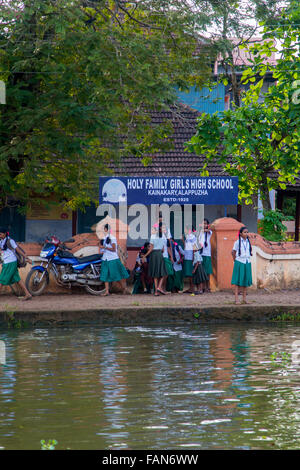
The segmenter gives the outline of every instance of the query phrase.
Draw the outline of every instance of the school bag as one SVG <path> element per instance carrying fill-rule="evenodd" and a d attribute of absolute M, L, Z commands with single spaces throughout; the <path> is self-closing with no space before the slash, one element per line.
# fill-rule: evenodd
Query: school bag
<path fill-rule="evenodd" d="M 7 243 L 7 247 L 12 251 L 13 251 L 17 259 L 17 266 L 18 268 L 22 268 L 26 266 L 27 262 L 26 263 L 25 253 L 23 249 L 18 245 L 17 244 L 18 248 L 25 254 L 22 254 L 18 253 L 11 245 L 10 240 L 8 237 Z"/>

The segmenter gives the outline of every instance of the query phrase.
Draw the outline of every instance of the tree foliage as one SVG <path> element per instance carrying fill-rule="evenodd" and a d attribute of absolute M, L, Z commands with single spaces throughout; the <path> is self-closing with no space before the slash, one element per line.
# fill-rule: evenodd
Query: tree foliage
<path fill-rule="evenodd" d="M 187 4 L 184 13 L 180 1 L 172 3 L 153 0 L 127 3 L 115 0 L 2 0 L 0 28 L 0 80 L 5 81 L 7 90 L 6 105 L 0 105 L 0 208 L 6 205 L 9 195 L 25 204 L 34 193 L 35 198 L 56 194 L 74 209 L 89 202 L 97 192 L 93 186 L 98 175 L 107 173 L 111 161 L 129 153 L 137 156 L 163 149 L 171 128 L 169 122 L 162 126 L 152 126 L 149 110 L 163 108 L 174 102 L 176 86 L 183 89 L 192 84 L 201 86 L 211 72 L 211 49 L 205 39 L 199 49 L 199 36 L 195 33 L 193 12 Z M 207 17 L 204 13 L 198 24 L 204 28 Z"/>
<path fill-rule="evenodd" d="M 287 234 L 286 236 L 287 229 L 286 225 L 282 222 L 289 220 L 293 220 L 293 216 L 287 216 L 278 210 L 265 210 L 264 213 L 264 218 L 258 221 L 258 232 L 265 238 L 270 241 L 287 241 Z"/>
<path fill-rule="evenodd" d="M 285 189 L 287 184 L 293 184 L 300 168 L 300 102 L 298 98 L 297 81 L 300 77 L 299 39 L 300 9 L 298 1 L 282 11 L 276 23 L 266 24 L 263 37 L 265 41 L 254 46 L 253 53 L 252 66 L 244 71 L 242 80 L 244 84 L 250 83 L 250 87 L 243 100 L 243 106 L 212 116 L 203 114 L 199 120 L 197 132 L 188 145 L 189 150 L 208 156 L 202 174 L 207 174 L 208 161 L 215 160 L 222 165 L 227 173 L 239 177 L 239 198 L 249 203 L 253 203 L 253 196 L 260 192 L 265 210 L 271 207 L 268 195 L 270 189 Z M 270 69 L 276 81 L 264 95 L 264 101 L 259 103 L 259 98 L 264 76 Z M 276 65 L 266 65 L 266 59 L 275 50 L 280 56 Z"/>
<path fill-rule="evenodd" d="M 243 49 L 249 50 L 251 46 L 257 42 L 260 35 L 261 26 L 261 22 L 274 22 L 280 13 L 280 9 L 286 2 L 279 0 L 212 0 L 209 4 L 209 13 L 212 23 L 210 30 L 210 37 L 218 51 L 217 63 L 218 73 L 218 80 L 222 82 L 231 94 L 234 106 L 240 106 L 243 86 L 240 79 L 242 73 L 248 65 L 246 58 L 246 54 L 241 53 Z"/>

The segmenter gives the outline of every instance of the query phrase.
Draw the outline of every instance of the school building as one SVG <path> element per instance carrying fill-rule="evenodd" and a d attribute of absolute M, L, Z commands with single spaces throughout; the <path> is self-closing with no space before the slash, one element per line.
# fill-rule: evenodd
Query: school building
<path fill-rule="evenodd" d="M 206 157 L 185 151 L 185 144 L 195 134 L 198 112 L 185 104 L 179 106 L 168 111 L 152 112 L 152 118 L 153 124 L 159 124 L 167 119 L 172 121 L 174 132 L 171 138 L 172 147 L 164 153 L 156 153 L 148 156 L 152 158 L 152 162 L 145 167 L 140 159 L 134 156 L 125 157 L 118 165 L 110 165 L 114 176 L 129 176 L 140 177 L 150 176 L 165 177 L 169 176 L 188 177 L 199 177 Z M 25 215 L 20 215 L 15 207 L 6 208 L 0 214 L 0 223 L 10 226 L 12 237 L 19 241 L 32 242 L 42 242 L 49 234 L 54 234 L 63 240 L 79 233 L 88 233 L 92 231 L 92 227 L 101 219 L 96 216 L 96 206 L 92 205 L 86 208 L 85 212 L 79 211 L 66 211 L 58 205 L 53 205 L 48 209 L 33 205 L 30 212 Z M 260 216 L 258 207 L 247 205 L 224 206 L 221 200 L 219 205 L 207 205 L 204 209 L 204 215 L 210 222 L 221 217 L 230 217 L 243 222 L 251 232 L 257 232 L 257 221 Z M 296 238 L 299 231 L 300 193 L 300 179 L 296 184 L 278 192 L 277 201 L 277 207 L 281 209 L 284 198 L 293 197 L 297 200 L 295 217 L 296 223 Z M 226 176 L 222 167 L 216 163 L 211 162 L 208 166 L 209 176 Z M 275 206 L 275 191 L 271 193 L 273 209 Z M 146 240 L 138 240 L 139 247 Z M 129 247 L 135 244 L 129 241 Z M 95 194 L 96 199 L 99 194 Z"/>
<path fill-rule="evenodd" d="M 150 165 L 144 166 L 139 158 L 134 156 L 124 157 L 119 164 L 110 165 L 114 176 L 147 176 L 172 177 L 176 176 L 187 177 L 200 176 L 205 159 L 204 155 L 200 156 L 186 151 L 185 144 L 196 133 L 197 117 L 202 112 L 210 113 L 221 112 L 231 107 L 232 93 L 229 87 L 219 83 L 212 89 L 205 88 L 201 90 L 191 87 L 188 93 L 177 92 L 179 102 L 168 110 L 151 113 L 153 126 L 162 123 L 166 120 L 171 120 L 174 132 L 170 139 L 172 148 L 164 152 L 146 156 L 152 159 Z M 48 209 L 33 203 L 30 211 L 25 215 L 20 215 L 12 198 L 11 206 L 4 209 L 0 214 L 0 224 L 9 225 L 12 237 L 19 241 L 32 242 L 42 242 L 49 234 L 54 234 L 63 240 L 80 233 L 89 233 L 100 218 L 95 215 L 97 207 L 93 205 L 86 207 L 85 211 L 67 211 L 54 202 Z M 258 197 L 258 202 L 255 206 L 247 205 L 224 206 L 221 200 L 219 205 L 207 205 L 204 209 L 204 215 L 210 222 L 221 217 L 230 217 L 243 222 L 251 232 L 257 232 L 257 220 L 262 217 L 262 207 Z M 300 179 L 292 186 L 288 186 L 286 190 L 270 193 L 271 207 L 282 209 L 284 199 L 293 198 L 295 202 L 295 222 L 290 224 L 290 232 L 295 233 L 295 239 L 299 240 L 300 200 Z M 211 162 L 208 166 L 209 176 L 227 176 L 222 167 L 216 163 Z M 263 91 L 267 90 L 274 80 L 271 74 L 267 74 L 265 80 Z M 223 71 L 222 66 L 217 64 L 214 71 L 215 78 Z M 141 245 L 145 240 L 135 242 L 128 240 L 128 246 Z M 247 66 L 247 58 L 240 56 L 236 60 Z M 99 198 L 97 193 L 94 198 Z"/>

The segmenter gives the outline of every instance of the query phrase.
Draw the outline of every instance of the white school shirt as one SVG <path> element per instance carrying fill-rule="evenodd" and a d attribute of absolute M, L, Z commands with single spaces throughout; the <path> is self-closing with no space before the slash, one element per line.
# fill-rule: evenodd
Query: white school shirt
<path fill-rule="evenodd" d="M 197 262 L 202 263 L 203 258 L 202 257 L 199 251 L 198 251 L 194 252 L 194 254 L 193 264 L 194 266 Z"/>
<path fill-rule="evenodd" d="M 180 262 L 180 256 L 176 248 L 175 249 L 175 260 L 173 266 L 174 271 L 182 271 L 182 264 Z M 183 257 L 184 255 L 184 251 L 180 245 L 178 245 L 178 248 Z"/>
<path fill-rule="evenodd" d="M 115 237 L 111 235 L 107 235 L 104 240 L 103 245 L 104 249 L 104 253 L 102 259 L 103 261 L 108 260 L 106 261 L 114 260 L 119 258 L 117 248 L 117 241 Z M 106 247 L 108 248 L 112 248 L 112 244 L 115 244 L 116 246 L 116 251 L 114 252 L 107 250 L 106 251 Z M 109 236 L 111 243 L 108 244 L 106 241 Z"/>
<path fill-rule="evenodd" d="M 168 245 L 168 240 L 164 234 L 163 236 L 164 242 L 163 253 L 163 257 L 165 258 L 169 258 L 168 248 L 167 243 Z"/>
<path fill-rule="evenodd" d="M 5 239 L 0 241 L 0 250 L 2 250 L 1 253 L 3 261 L 3 264 L 5 264 L 17 261 L 17 258 L 14 252 L 8 248 L 5 250 L 3 250 L 4 244 L 5 246 L 6 237 Z M 9 238 L 9 241 L 12 248 L 15 249 L 17 248 L 17 245 L 13 239 Z"/>
<path fill-rule="evenodd" d="M 167 226 L 166 229 L 166 238 L 168 239 L 172 238 L 172 236 L 169 228 Z M 163 236 L 165 236 L 164 234 Z"/>
<path fill-rule="evenodd" d="M 169 228 L 167 228 L 167 237 L 168 239 L 172 238 L 172 236 Z"/>
<path fill-rule="evenodd" d="M 250 248 L 250 244 L 247 238 L 245 242 L 242 237 L 240 238 L 241 242 L 241 253 L 239 257 L 239 240 L 236 240 L 235 244 L 234 242 L 233 250 L 236 251 L 236 256 L 235 260 L 240 262 L 244 264 L 251 261 Z"/>
<path fill-rule="evenodd" d="M 211 245 L 210 240 L 212 235 L 212 231 L 207 232 L 201 231 L 198 238 L 199 242 L 203 247 L 202 256 L 211 256 Z M 205 233 L 207 233 L 207 247 L 205 247 Z"/>
<path fill-rule="evenodd" d="M 164 237 L 160 237 L 156 234 L 152 234 L 154 235 L 151 235 L 150 242 L 153 246 L 153 250 L 162 250 L 164 247 Z"/>
<path fill-rule="evenodd" d="M 196 236 L 192 233 L 186 236 L 184 251 L 184 254 L 185 260 L 193 260 L 193 249 L 194 245 L 196 242 Z"/>

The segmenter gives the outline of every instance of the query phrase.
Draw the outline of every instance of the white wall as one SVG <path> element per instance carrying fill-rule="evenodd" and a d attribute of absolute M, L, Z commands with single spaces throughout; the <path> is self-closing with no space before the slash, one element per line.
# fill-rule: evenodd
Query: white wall
<path fill-rule="evenodd" d="M 300 288 L 300 253 L 273 254 L 267 253 L 259 246 L 253 246 L 253 255 L 251 260 L 253 284 L 253 288 L 267 288 L 271 290 L 293 288 Z"/>

